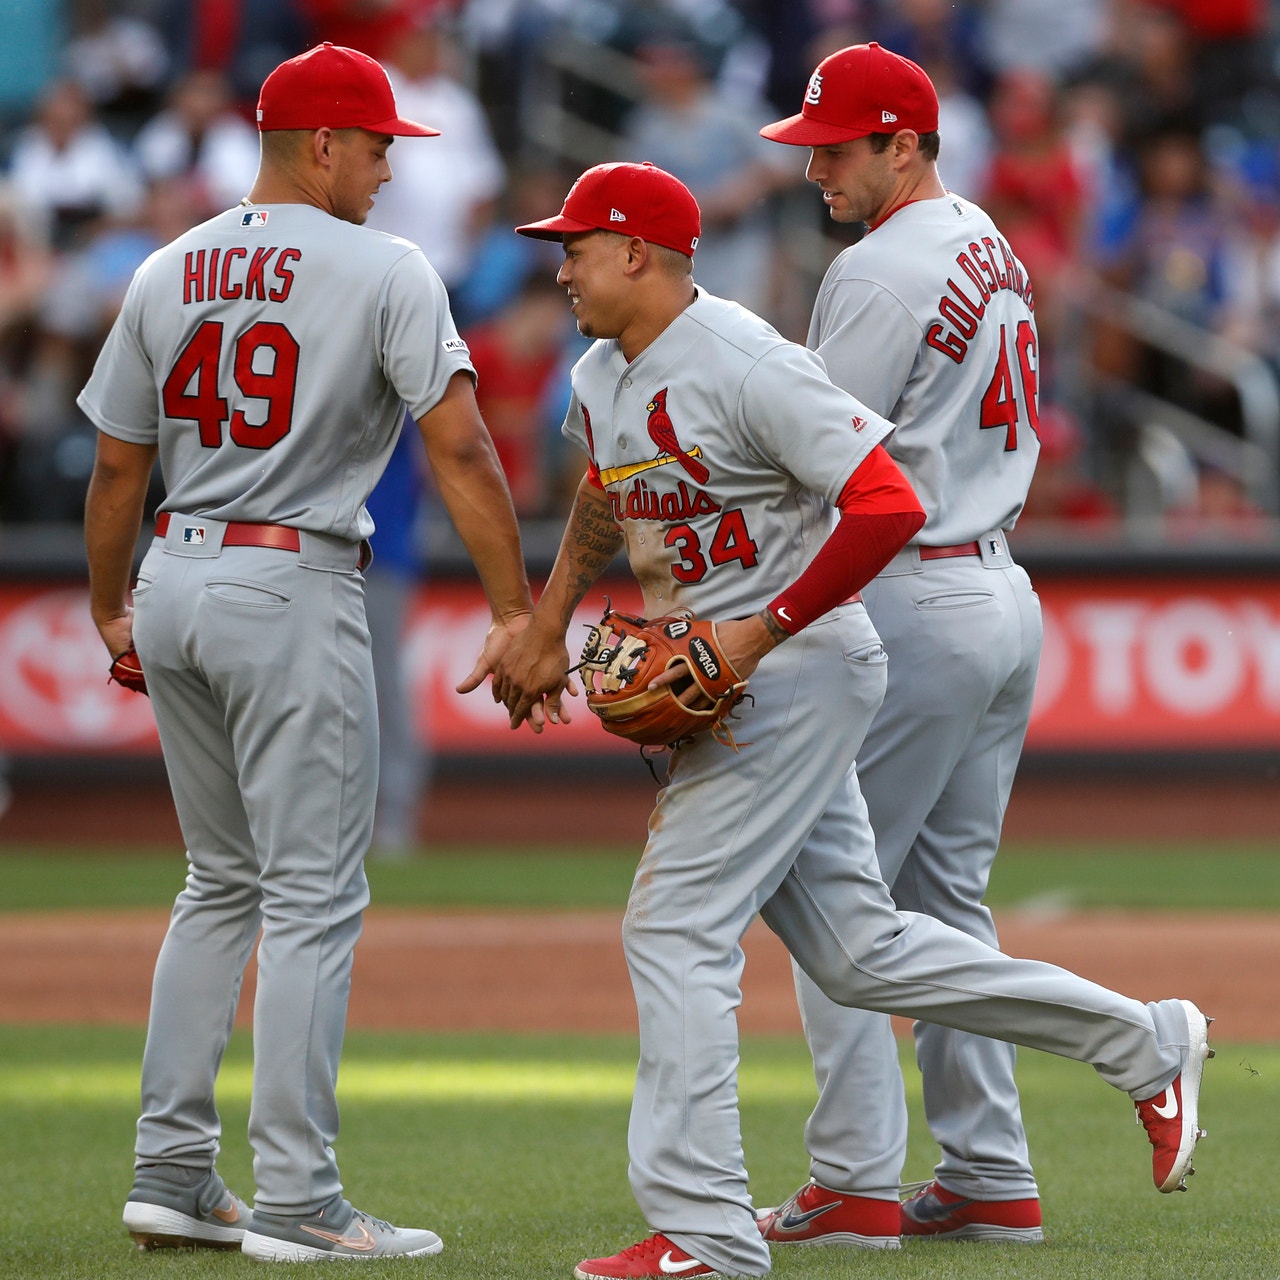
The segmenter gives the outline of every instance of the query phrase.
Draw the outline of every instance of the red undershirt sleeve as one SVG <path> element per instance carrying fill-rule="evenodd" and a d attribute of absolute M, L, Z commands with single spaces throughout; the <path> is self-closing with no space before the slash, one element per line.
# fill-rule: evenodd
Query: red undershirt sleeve
<path fill-rule="evenodd" d="M 836 527 L 802 575 L 766 607 L 788 635 L 795 633 L 860 590 L 879 573 L 925 522 L 925 514 L 909 482 L 882 446 L 877 445 L 852 474 L 837 500 L 842 515 Z"/>

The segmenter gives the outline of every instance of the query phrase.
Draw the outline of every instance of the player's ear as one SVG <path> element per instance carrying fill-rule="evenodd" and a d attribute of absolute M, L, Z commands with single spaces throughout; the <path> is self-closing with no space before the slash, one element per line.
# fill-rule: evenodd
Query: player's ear
<path fill-rule="evenodd" d="M 322 127 L 314 132 L 312 136 L 312 145 L 314 157 L 319 164 L 326 165 L 331 162 L 334 139 L 332 130 L 326 127 Z"/>
<path fill-rule="evenodd" d="M 631 236 L 626 245 L 625 269 L 628 274 L 633 274 L 642 268 L 649 259 L 650 255 L 650 248 L 647 242 L 639 236 Z"/>

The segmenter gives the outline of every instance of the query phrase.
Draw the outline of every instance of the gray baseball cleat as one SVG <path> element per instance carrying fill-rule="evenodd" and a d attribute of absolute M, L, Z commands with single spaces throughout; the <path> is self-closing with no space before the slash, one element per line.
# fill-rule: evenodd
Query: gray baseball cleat
<path fill-rule="evenodd" d="M 161 1164 L 139 1167 L 124 1208 L 123 1221 L 139 1249 L 188 1248 L 239 1249 L 252 1211 L 248 1205 L 228 1190 L 216 1170 Z"/>
<path fill-rule="evenodd" d="M 314 1215 L 300 1218 L 271 1214 L 255 1209 L 242 1243 L 242 1252 L 256 1260 L 289 1262 L 328 1259 L 354 1260 L 381 1257 L 415 1257 L 433 1255 L 441 1251 L 443 1243 L 439 1236 L 429 1230 L 397 1227 L 358 1210 L 340 1196 Z"/>

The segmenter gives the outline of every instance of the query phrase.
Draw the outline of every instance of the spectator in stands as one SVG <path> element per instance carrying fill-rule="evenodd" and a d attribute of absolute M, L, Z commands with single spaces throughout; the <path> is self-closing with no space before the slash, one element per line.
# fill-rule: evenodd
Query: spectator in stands
<path fill-rule="evenodd" d="M 1176 12 L 1147 2 L 1125 3 L 1119 10 L 1121 19 L 1115 23 L 1109 49 L 1101 55 L 1098 66 L 1110 75 L 1120 92 L 1124 108 L 1124 135 L 1129 145 L 1177 119 L 1199 128 L 1204 119 L 1197 90 L 1194 44 L 1184 22 Z"/>
<path fill-rule="evenodd" d="M 14 471 L 20 439 L 25 429 L 28 412 L 28 380 L 35 349 L 35 335 L 39 306 L 54 271 L 54 259 L 37 223 L 7 183 L 0 186 L 0 519 L 12 518 L 15 508 Z"/>
<path fill-rule="evenodd" d="M 696 273 L 698 284 L 712 294 L 735 300 L 760 314 L 769 315 L 772 289 L 773 247 L 767 197 L 804 180 L 793 156 L 782 155 L 757 133 L 771 116 L 763 100 L 747 107 L 718 93 L 705 50 L 686 32 L 674 27 L 669 34 L 652 34 L 638 50 L 644 96 L 626 122 L 620 158 L 651 162 L 680 178 L 693 193 L 703 213 Z"/>
<path fill-rule="evenodd" d="M 231 85 L 233 96 L 251 122 L 260 86 L 277 64 L 303 50 L 310 43 L 307 24 L 300 11 L 301 0 L 155 0 L 158 27 L 173 57 L 175 72 L 179 74 L 192 70 L 214 70 L 222 73 Z"/>
<path fill-rule="evenodd" d="M 1172 124 L 1142 140 L 1138 155 L 1141 200 L 1114 243 L 1105 247 L 1104 270 L 1111 283 L 1151 303 L 1180 320 L 1205 332 L 1225 333 L 1247 301 L 1247 274 L 1238 270 L 1245 257 L 1244 239 L 1215 190 L 1198 133 L 1187 124 Z M 1130 346 L 1124 375 L 1152 392 L 1230 430 L 1240 430 L 1238 402 L 1234 393 L 1224 382 L 1199 372 L 1193 365 L 1150 348 Z"/>
<path fill-rule="evenodd" d="M 934 57 L 922 64 L 939 95 L 939 133 L 946 143 L 939 156 L 939 174 L 948 191 L 976 200 L 992 162 L 994 141 L 987 114 L 980 101 L 964 88 L 954 62 L 950 59 Z"/>
<path fill-rule="evenodd" d="M 1044 73 L 1025 69 L 1003 73 L 997 81 L 989 112 L 996 145 L 978 200 L 997 222 L 1034 283 L 1043 370 L 1063 334 L 1066 305 L 1080 261 L 1085 200 L 1085 186 L 1073 152 L 1061 126 L 1057 85 Z"/>
<path fill-rule="evenodd" d="M 152 118 L 136 136 L 133 149 L 145 178 L 150 180 L 186 178 L 199 197 L 201 209 L 209 216 L 234 205 L 246 194 L 256 174 L 259 157 L 258 134 L 232 106 L 230 86 L 222 74 L 212 69 L 187 72 L 171 86 L 166 108 Z"/>
<path fill-rule="evenodd" d="M 131 134 L 157 109 L 170 68 L 170 56 L 157 29 L 139 17 L 121 11 L 107 0 L 81 0 L 72 8 L 77 19 L 76 31 L 65 50 L 64 59 L 67 75 L 83 89 L 101 119 L 123 135 Z"/>
<path fill-rule="evenodd" d="M 73 404 L 74 392 L 88 376 L 103 341 L 118 312 L 134 272 L 151 253 L 190 228 L 198 218 L 185 184 L 173 180 L 152 185 L 135 217 L 102 220 L 86 244 L 62 256 L 40 306 L 29 387 L 28 410 L 17 458 L 26 490 L 22 505 L 27 518 L 80 519 L 85 488 L 92 465 L 94 432 Z"/>
<path fill-rule="evenodd" d="M 945 66 L 949 73 L 950 91 L 985 99 L 991 77 L 983 47 L 984 29 L 980 9 L 972 4 L 957 4 L 950 0 L 896 0 L 882 7 L 879 17 L 871 23 L 871 38 L 897 53 L 918 63 L 933 77 L 935 67 Z M 950 145 L 951 134 L 940 120 L 940 132 Z"/>
<path fill-rule="evenodd" d="M 1220 541 L 1231 543 L 1259 541 L 1268 537 L 1270 530 L 1262 509 L 1251 500 L 1239 475 L 1202 461 L 1197 467 L 1194 495 L 1189 505 L 1172 509 L 1166 516 L 1166 530 L 1171 539 L 1179 541 Z"/>
<path fill-rule="evenodd" d="M 458 8 L 457 0 L 298 0 L 300 11 L 309 25 L 308 44 L 326 41 L 365 52 L 385 64 L 407 30 L 420 20 L 446 16 Z"/>
<path fill-rule="evenodd" d="M 1085 261 L 1092 262 L 1098 246 L 1109 243 L 1131 216 L 1138 197 L 1136 173 L 1123 144 L 1124 112 L 1119 91 L 1107 76 L 1097 71 L 1080 76 L 1064 87 L 1061 108 L 1064 136 L 1083 186 L 1084 225 L 1082 232 Z"/>
<path fill-rule="evenodd" d="M 1108 34 L 1108 0 L 990 0 L 983 7 L 985 21 L 979 47 L 986 50 L 990 71 L 997 76 L 1013 70 L 1031 70 L 1056 79 L 1087 64 L 1101 48 Z"/>
<path fill-rule="evenodd" d="M 453 65 L 453 47 L 440 14 L 408 24 L 388 42 L 384 59 L 401 111 L 440 130 L 442 135 L 419 146 L 393 149 L 390 158 L 395 179 L 381 190 L 366 225 L 403 236 L 419 245 L 448 288 L 456 288 L 468 273 L 477 237 L 491 218 L 494 203 L 505 186 L 506 173 L 478 98 L 459 80 Z"/>
<path fill-rule="evenodd" d="M 559 434 L 560 421 L 549 422 L 546 411 L 552 379 L 560 373 L 566 338 L 564 289 L 551 276 L 539 273 L 529 276 L 516 295 L 493 319 L 464 333 L 477 374 L 477 402 L 487 424 L 510 487 L 517 514 L 523 517 L 549 514 L 551 494 L 557 489 L 555 437 Z"/>
<path fill-rule="evenodd" d="M 1037 432 L 1041 445 L 1035 472 L 1023 510 L 1018 519 L 1017 535 L 1045 528 L 1050 536 L 1057 536 L 1065 525 L 1091 533 L 1115 533 L 1118 529 L 1119 511 L 1107 494 L 1087 473 L 1084 463 L 1085 437 L 1075 417 L 1064 408 L 1050 403 L 1042 403 Z"/>
<path fill-rule="evenodd" d="M 51 85 L 41 99 L 34 122 L 19 135 L 11 160 L 10 177 L 19 195 L 42 217 L 55 250 L 70 249 L 102 216 L 128 217 L 139 207 L 143 191 L 130 158 L 95 117 L 83 90 L 72 80 L 60 80 Z"/>
<path fill-rule="evenodd" d="M 538 274 L 554 279 L 563 258 L 560 244 L 513 235 L 510 228 L 537 220 L 545 209 L 561 199 L 571 180 L 557 168 L 532 166 L 515 169 L 487 227 L 478 237 L 467 276 L 451 294 L 454 315 L 460 328 L 465 330 L 490 318 L 517 294 L 527 279 Z"/>

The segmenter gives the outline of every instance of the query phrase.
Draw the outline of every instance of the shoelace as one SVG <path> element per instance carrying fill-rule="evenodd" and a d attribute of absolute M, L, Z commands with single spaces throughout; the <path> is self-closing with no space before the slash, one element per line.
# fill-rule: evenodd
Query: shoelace
<path fill-rule="evenodd" d="M 360 1210 L 355 1210 L 355 1216 L 372 1226 L 395 1234 L 397 1229 L 393 1225 L 386 1221 L 377 1218 Z"/>
<path fill-rule="evenodd" d="M 656 1254 L 661 1250 L 672 1249 L 676 1247 L 658 1232 L 650 1237 L 622 1250 L 619 1257 L 639 1259 Z"/>
<path fill-rule="evenodd" d="M 1135 1103 L 1135 1123 L 1144 1128 L 1153 1145 L 1157 1144 L 1157 1129 L 1168 1124 L 1168 1120 L 1158 1115 L 1150 1104 L 1155 1103 L 1163 1104 L 1167 1096 L 1167 1090 L 1151 1099 L 1147 1099 L 1140 1103 Z"/>

